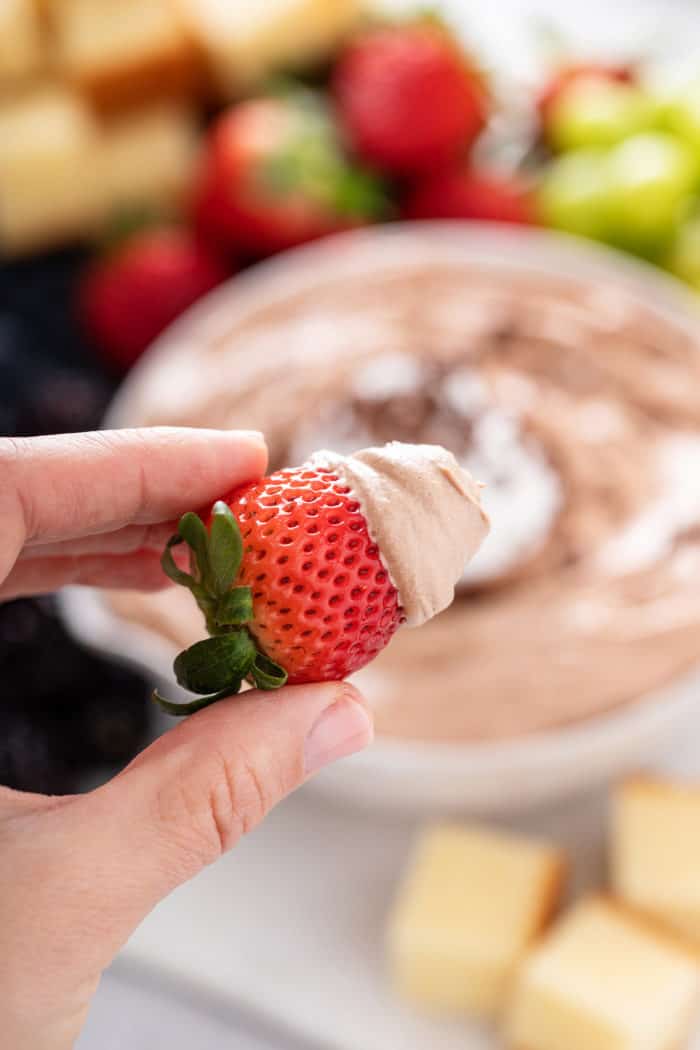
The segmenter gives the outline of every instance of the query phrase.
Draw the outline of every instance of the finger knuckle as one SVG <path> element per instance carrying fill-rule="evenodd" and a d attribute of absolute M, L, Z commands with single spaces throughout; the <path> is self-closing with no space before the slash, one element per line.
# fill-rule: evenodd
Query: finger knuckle
<path fill-rule="evenodd" d="M 9 437 L 0 438 L 0 510 L 4 516 L 11 514 L 16 516 L 20 522 L 25 538 L 30 538 L 35 530 L 35 508 L 21 484 L 21 465 L 28 448 L 26 440 Z"/>
<path fill-rule="evenodd" d="M 231 757 L 222 750 L 211 749 L 202 763 L 195 763 L 196 775 L 185 775 L 171 781 L 158 796 L 158 819 L 170 842 L 178 842 L 178 852 L 184 856 L 193 869 L 212 863 L 228 850 L 245 834 L 260 822 L 280 795 L 279 779 L 241 750 Z"/>
<path fill-rule="evenodd" d="M 209 810 L 220 853 L 226 852 L 242 835 L 247 833 L 261 821 L 273 804 L 275 792 L 269 781 L 269 775 L 265 775 L 256 762 L 242 751 L 233 759 L 220 751 L 215 757 L 216 775 L 212 778 L 209 793 Z"/>

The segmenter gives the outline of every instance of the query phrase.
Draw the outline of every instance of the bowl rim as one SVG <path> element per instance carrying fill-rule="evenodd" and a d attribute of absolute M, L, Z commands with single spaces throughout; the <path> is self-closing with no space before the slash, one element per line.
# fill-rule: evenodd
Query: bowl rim
<path fill-rule="evenodd" d="M 119 426 L 119 417 L 132 392 L 183 341 L 210 316 L 224 314 L 229 322 L 238 313 L 244 315 L 255 307 L 257 299 L 269 306 L 272 301 L 310 290 L 318 283 L 327 259 L 332 260 L 333 280 L 338 280 L 340 269 L 350 275 L 415 265 L 417 255 L 434 264 L 436 248 L 445 261 L 457 261 L 532 275 L 575 281 L 610 279 L 625 290 L 628 295 L 681 330 L 697 339 L 700 323 L 700 298 L 677 278 L 650 263 L 613 248 L 578 236 L 540 228 L 479 221 L 434 220 L 386 223 L 334 234 L 268 258 L 227 279 L 191 306 L 160 334 L 129 372 L 109 404 L 102 427 Z M 415 253 L 408 259 L 407 246 Z"/>
<path fill-rule="evenodd" d="M 269 302 L 317 285 L 325 260 L 332 259 L 333 281 L 343 274 L 415 266 L 421 258 L 459 261 L 502 270 L 582 282 L 608 279 L 677 329 L 698 339 L 700 328 L 700 304 L 693 293 L 676 279 L 648 263 L 611 248 L 567 234 L 537 228 L 448 220 L 441 221 L 393 223 L 337 234 L 281 254 L 256 265 L 220 285 L 181 316 L 154 343 L 125 380 L 108 409 L 104 426 L 117 426 L 133 391 L 149 372 L 156 372 L 174 348 L 214 312 L 247 313 L 258 300 Z M 373 765 L 380 761 L 393 767 L 446 765 L 447 769 L 470 763 L 475 775 L 494 764 L 512 771 L 537 762 L 562 764 L 581 755 L 584 748 L 615 751 L 617 742 L 633 731 L 645 735 L 662 729 L 677 706 L 689 709 L 700 702 L 700 662 L 665 685 L 615 708 L 581 720 L 514 737 L 454 742 L 378 736 L 372 749 L 355 760 Z M 68 588 L 61 603 L 71 629 L 98 647 L 136 664 L 159 679 L 169 672 L 159 665 L 169 644 L 152 629 L 129 623 L 109 612 L 96 591 L 88 596 L 83 589 Z M 144 650 L 157 641 L 160 658 L 147 659 Z"/>

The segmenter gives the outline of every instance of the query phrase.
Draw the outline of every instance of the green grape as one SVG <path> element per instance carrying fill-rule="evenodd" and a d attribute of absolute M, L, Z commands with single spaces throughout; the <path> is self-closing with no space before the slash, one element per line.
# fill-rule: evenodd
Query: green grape
<path fill-rule="evenodd" d="M 664 260 L 666 267 L 683 280 L 700 290 L 700 215 L 697 215 L 689 221 L 681 225 L 672 243 Z"/>
<path fill-rule="evenodd" d="M 685 87 L 682 92 L 667 101 L 664 112 L 665 126 L 672 132 L 684 140 L 696 150 L 700 150 L 700 82 L 696 82 Z"/>
<path fill-rule="evenodd" d="M 554 159 L 545 172 L 537 193 L 537 207 L 540 219 L 544 224 L 572 233 L 597 239 L 605 239 L 608 231 L 607 200 L 608 196 L 607 171 L 607 151 L 589 149 L 573 151 Z"/>
<path fill-rule="evenodd" d="M 552 108 L 547 125 L 547 137 L 550 144 L 556 151 L 564 151 L 578 148 L 611 146 L 636 133 L 653 127 L 657 114 L 656 102 L 638 86 L 592 77 L 577 80 L 564 89 Z"/>
<path fill-rule="evenodd" d="M 613 238 L 622 245 L 645 254 L 653 253 L 658 247 L 669 241 L 688 212 L 697 175 L 695 160 L 685 144 L 665 133 L 657 132 L 638 135 L 626 140 L 611 151 L 608 162 L 609 213 Z"/>

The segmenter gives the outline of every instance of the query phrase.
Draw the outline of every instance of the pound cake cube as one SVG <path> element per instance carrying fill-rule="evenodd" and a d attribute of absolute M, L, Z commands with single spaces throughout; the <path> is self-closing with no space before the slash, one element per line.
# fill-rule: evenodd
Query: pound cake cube
<path fill-rule="evenodd" d="M 0 88 L 36 74 L 42 65 L 43 51 L 39 16 L 32 0 L 1 0 L 0 5 Z"/>
<path fill-rule="evenodd" d="M 186 24 L 203 53 L 212 79 L 218 92 L 226 98 L 230 98 L 260 82 L 277 71 L 299 68 L 327 57 L 356 24 L 363 13 L 365 0 L 267 0 L 255 4 L 247 0 L 179 0 Z"/>
<path fill-rule="evenodd" d="M 190 109 L 174 103 L 157 103 L 106 122 L 103 128 L 98 176 L 104 194 L 106 218 L 135 207 L 148 206 L 164 208 L 176 203 L 185 194 L 197 156 L 198 140 L 195 116 Z"/>
<path fill-rule="evenodd" d="M 196 49 L 181 20 L 176 0 L 51 0 L 50 15 L 58 70 L 100 107 L 113 107 L 189 91 L 196 79 Z"/>
<path fill-rule="evenodd" d="M 670 1050 L 681 1047 L 691 1028 L 700 989 L 700 971 L 696 958 L 681 945 L 648 928 L 614 904 L 598 897 L 586 898 L 554 926 L 521 966 L 506 1024 L 507 1046 L 520 1050 Z"/>
<path fill-rule="evenodd" d="M 389 925 L 387 950 L 395 988 L 408 1000 L 429 1011 L 487 1016 L 495 1014 L 505 1002 L 518 963 L 555 908 L 564 882 L 565 863 L 561 851 L 547 845 L 479 827 L 447 825 L 427 830 L 419 840 L 410 870 L 400 890 Z"/>
<path fill-rule="evenodd" d="M 45 87 L 0 106 L 0 254 L 10 254 L 48 245 L 64 239 L 83 235 L 92 228 L 101 207 L 99 188 L 93 176 L 99 144 L 99 128 L 90 110 L 80 98 L 69 91 L 56 87 Z"/>
<path fill-rule="evenodd" d="M 640 777 L 628 780 L 617 788 L 613 798 L 612 811 L 611 873 L 614 891 L 629 904 L 664 922 L 683 934 L 700 942 L 700 787 Z"/>

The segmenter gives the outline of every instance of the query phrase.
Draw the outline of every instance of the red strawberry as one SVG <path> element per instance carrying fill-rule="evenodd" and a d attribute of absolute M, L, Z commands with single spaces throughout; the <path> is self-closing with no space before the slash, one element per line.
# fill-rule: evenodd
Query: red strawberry
<path fill-rule="evenodd" d="M 190 588 L 205 616 L 210 637 L 180 654 L 174 666 L 179 683 L 194 692 L 214 695 L 183 705 L 157 700 L 171 713 L 186 714 L 237 690 L 244 678 L 268 690 L 284 684 L 340 679 L 364 666 L 385 646 L 404 619 L 399 597 L 369 533 L 359 503 L 332 468 L 309 463 L 240 487 L 213 507 L 208 530 L 196 514 L 185 514 L 163 557 L 164 570 L 173 580 Z M 177 568 L 170 549 L 185 540 L 192 552 L 192 576 Z"/>
<path fill-rule="evenodd" d="M 348 162 L 343 153 L 333 124 L 320 101 L 309 93 L 250 100 L 235 106 L 218 119 L 210 133 L 208 150 L 195 195 L 195 217 L 207 235 L 258 256 L 282 250 L 336 231 L 362 225 L 382 215 L 386 200 L 376 179 Z"/>
<path fill-rule="evenodd" d="M 350 142 L 360 157 L 380 169 L 398 175 L 421 173 L 443 164 L 470 146 L 485 122 L 487 106 L 483 82 L 445 29 L 426 22 L 371 30 L 356 38 L 341 57 L 334 76 L 334 90 L 340 116 Z"/>
<path fill-rule="evenodd" d="M 226 278 L 231 271 L 221 259 L 185 229 L 162 227 L 148 229 L 129 237 L 93 264 L 84 276 L 79 291 L 79 312 L 86 330 L 112 364 L 122 370 L 128 369 L 143 351 L 167 325 L 200 297 Z"/>
<path fill-rule="evenodd" d="M 408 195 L 403 208 L 404 217 L 411 219 L 465 219 L 524 224 L 535 223 L 535 213 L 526 187 L 516 178 L 471 171 L 465 168 L 439 172 L 418 183 Z"/>
<path fill-rule="evenodd" d="M 637 77 L 633 67 L 620 65 L 609 65 L 594 62 L 568 63 L 553 75 L 540 92 L 537 102 L 537 107 L 541 125 L 545 127 L 553 108 L 563 92 L 571 85 L 581 79 L 596 79 L 626 83 L 633 83 Z"/>

